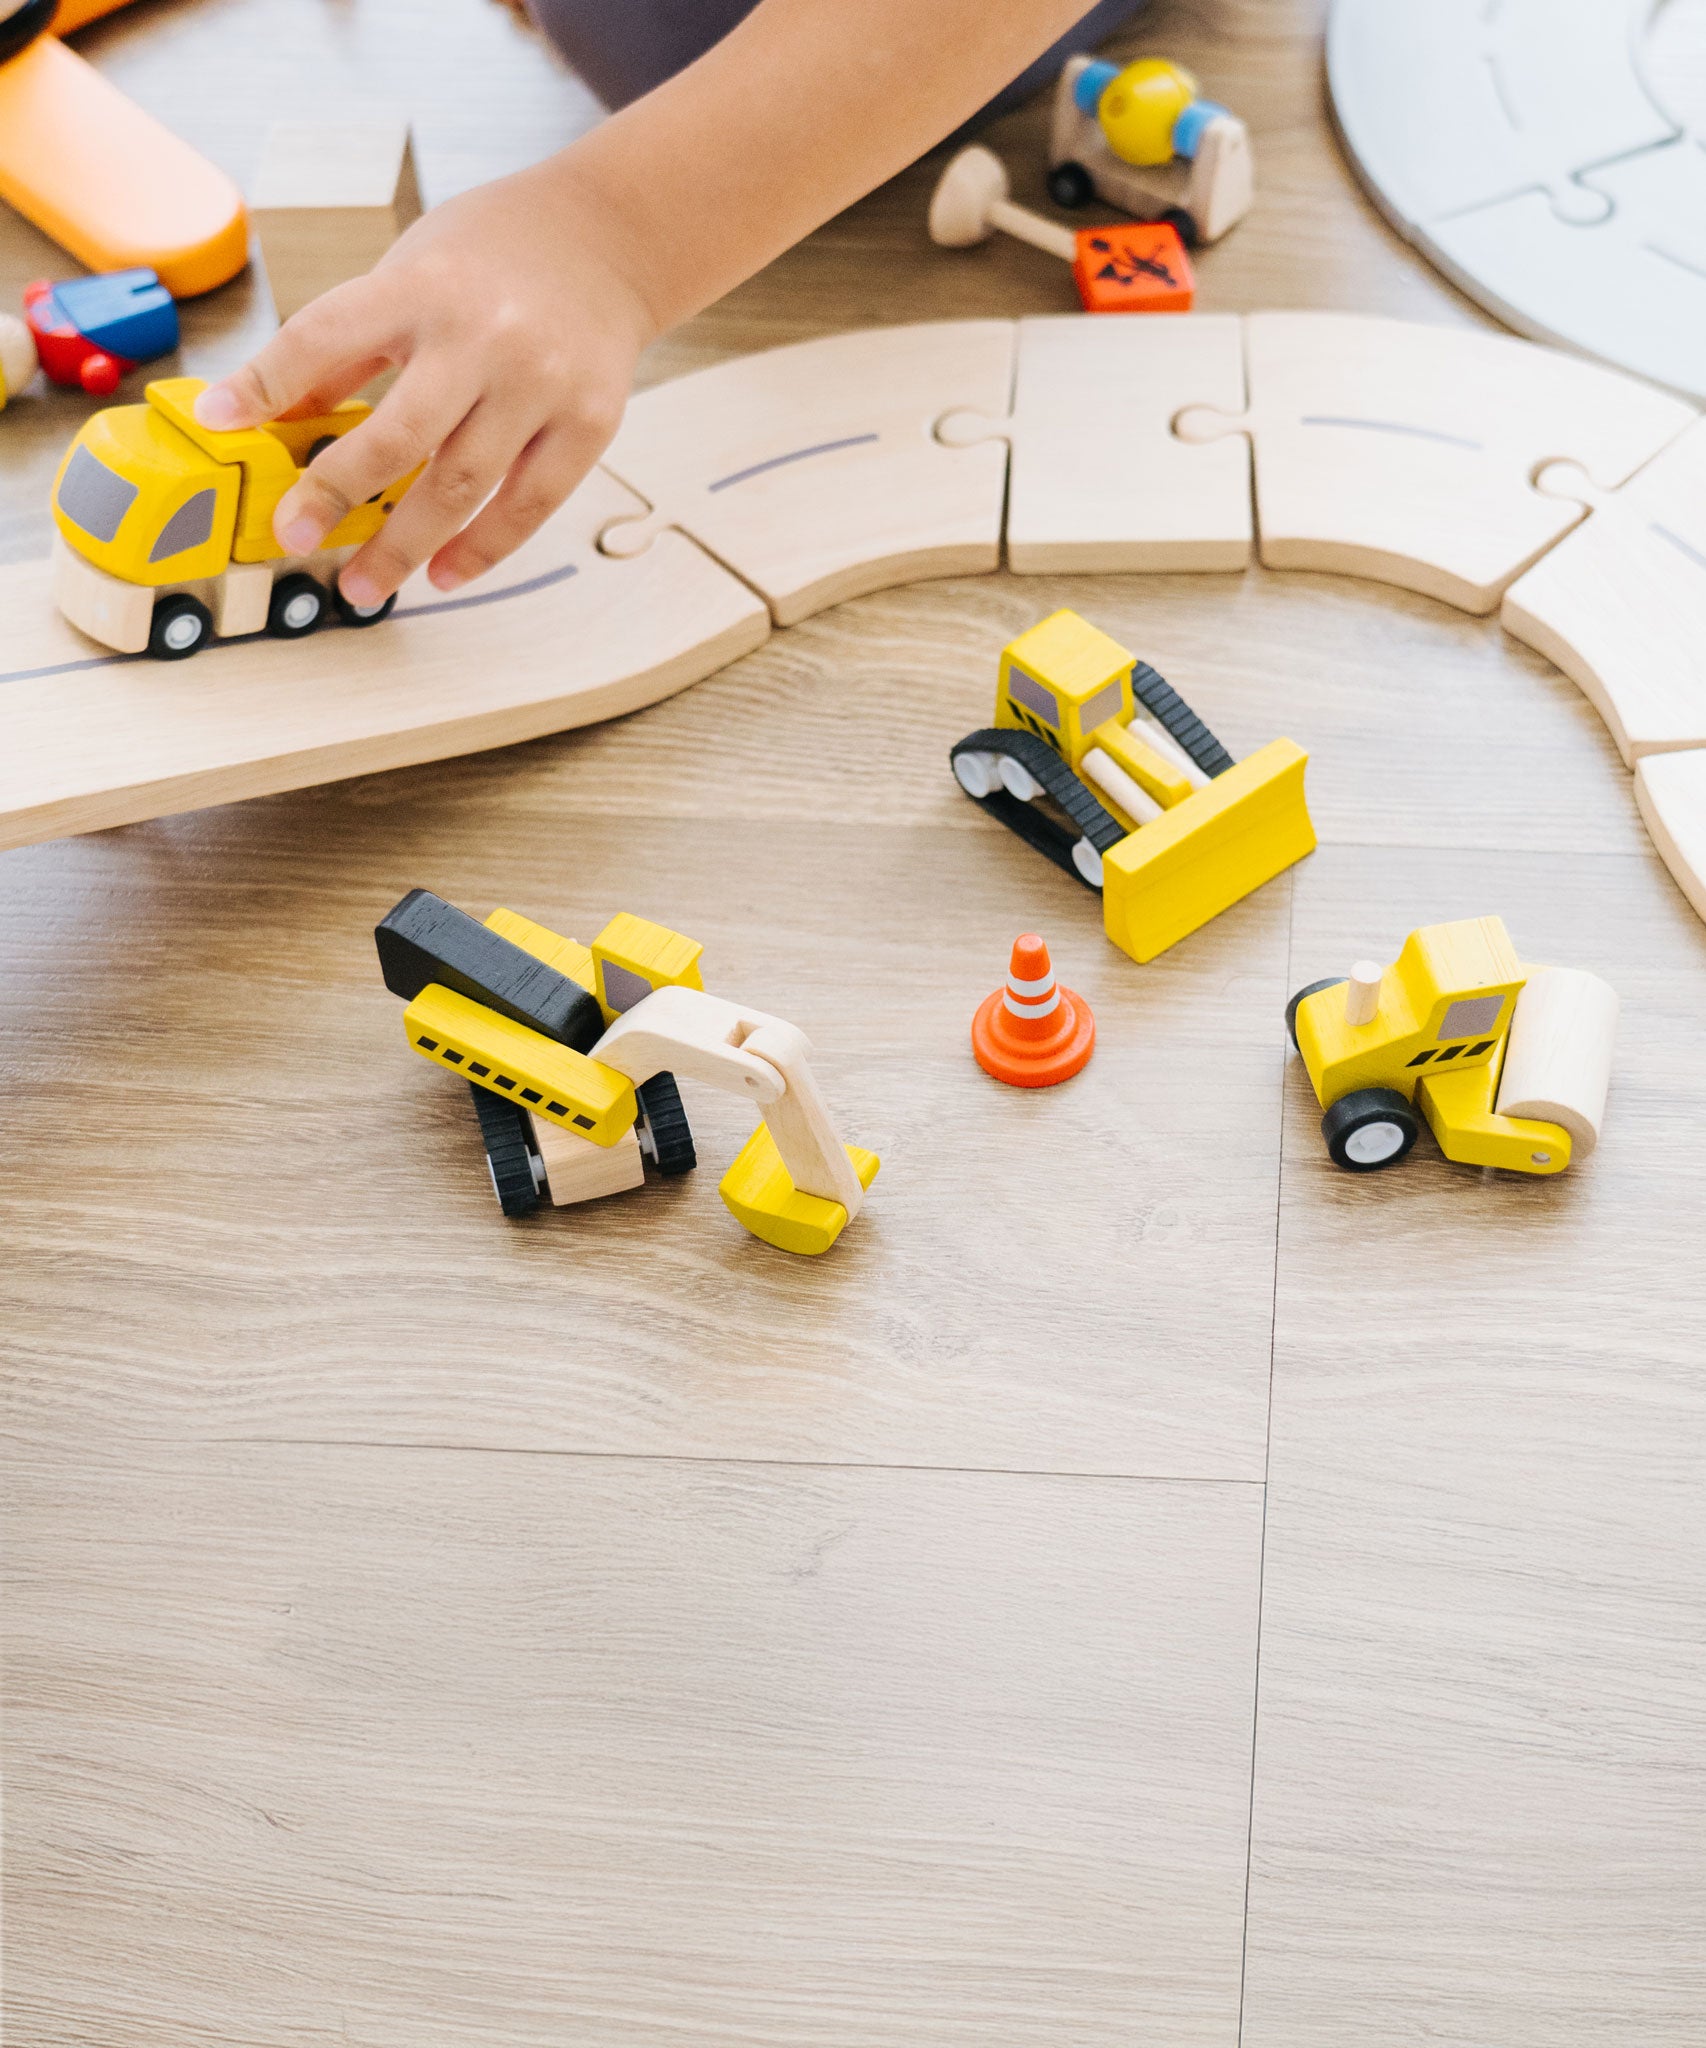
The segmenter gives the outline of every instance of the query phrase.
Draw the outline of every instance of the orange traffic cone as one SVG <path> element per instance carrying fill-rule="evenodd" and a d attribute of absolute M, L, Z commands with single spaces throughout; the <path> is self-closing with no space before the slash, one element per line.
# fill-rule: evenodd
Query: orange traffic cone
<path fill-rule="evenodd" d="M 979 1064 L 996 1079 L 1020 1087 L 1046 1087 L 1060 1083 L 1080 1071 L 1089 1059 L 1095 1042 L 1095 1018 L 1085 998 L 1057 983 L 1045 942 L 1035 933 L 1025 933 L 1014 941 L 1006 984 L 981 1003 L 972 1023 L 972 1046 Z"/>

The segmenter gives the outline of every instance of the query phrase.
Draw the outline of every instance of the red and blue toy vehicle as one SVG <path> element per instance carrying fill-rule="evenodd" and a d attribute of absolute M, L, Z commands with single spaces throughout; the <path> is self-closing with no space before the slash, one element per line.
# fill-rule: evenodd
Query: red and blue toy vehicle
<path fill-rule="evenodd" d="M 51 382 L 99 396 L 110 395 L 130 368 L 176 351 L 180 339 L 176 304 L 151 269 L 138 268 L 58 282 L 38 281 L 24 287 L 25 316 L 44 372 Z"/>

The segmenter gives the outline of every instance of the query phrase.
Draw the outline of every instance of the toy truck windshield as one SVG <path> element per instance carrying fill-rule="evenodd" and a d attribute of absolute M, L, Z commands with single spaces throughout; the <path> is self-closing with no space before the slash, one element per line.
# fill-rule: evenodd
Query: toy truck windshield
<path fill-rule="evenodd" d="M 99 542 L 111 543 L 137 496 L 139 487 L 117 474 L 83 446 L 76 447 L 61 479 L 56 499 L 57 508 L 73 524 Z"/>

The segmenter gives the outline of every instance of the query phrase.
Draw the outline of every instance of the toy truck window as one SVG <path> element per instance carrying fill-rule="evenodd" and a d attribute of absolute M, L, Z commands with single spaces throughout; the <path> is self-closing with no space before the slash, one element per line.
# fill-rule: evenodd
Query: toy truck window
<path fill-rule="evenodd" d="M 56 501 L 59 510 L 76 526 L 98 542 L 111 543 L 138 493 L 138 486 L 117 475 L 82 446 L 75 448 L 60 484 Z"/>
<path fill-rule="evenodd" d="M 1436 1037 L 1436 1043 L 1481 1036 L 1494 1029 L 1505 1000 L 1504 996 L 1495 994 L 1476 998 L 1461 999 L 1449 1004 Z"/>
<path fill-rule="evenodd" d="M 151 549 L 149 562 L 157 562 L 206 543 L 212 534 L 217 500 L 217 490 L 210 488 L 192 495 L 168 520 Z"/>
<path fill-rule="evenodd" d="M 1081 730 L 1086 734 L 1094 731 L 1097 726 L 1117 716 L 1122 706 L 1121 680 L 1117 679 L 1098 692 L 1081 707 L 1080 714 Z"/>
<path fill-rule="evenodd" d="M 606 1000 L 611 1009 L 619 1013 L 624 1012 L 654 992 L 652 986 L 644 977 L 606 959 L 602 965 Z"/>
<path fill-rule="evenodd" d="M 1014 700 L 1041 718 L 1051 727 L 1058 730 L 1060 725 L 1059 710 L 1053 694 L 1037 683 L 1014 664 L 1009 670 L 1008 693 Z"/>

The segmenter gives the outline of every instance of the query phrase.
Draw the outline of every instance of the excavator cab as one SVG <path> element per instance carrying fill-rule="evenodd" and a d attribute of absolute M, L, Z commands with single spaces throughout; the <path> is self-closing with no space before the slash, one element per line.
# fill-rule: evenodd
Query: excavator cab
<path fill-rule="evenodd" d="M 1074 612 L 1062 609 L 1005 648 L 998 675 L 995 725 L 968 735 L 951 750 L 951 764 L 964 792 L 1029 844 L 1102 895 L 1108 938 L 1140 962 L 1151 959 L 1314 848 L 1315 839 L 1303 795 L 1304 752 L 1282 739 L 1237 764 L 1204 723 L 1154 669 Z"/>

